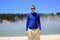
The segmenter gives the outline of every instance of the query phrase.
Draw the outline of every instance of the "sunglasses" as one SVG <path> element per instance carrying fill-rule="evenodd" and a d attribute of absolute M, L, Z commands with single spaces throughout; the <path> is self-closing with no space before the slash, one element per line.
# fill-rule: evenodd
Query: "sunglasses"
<path fill-rule="evenodd" d="M 30 9 L 34 9 L 36 8 L 32 8 Z"/>

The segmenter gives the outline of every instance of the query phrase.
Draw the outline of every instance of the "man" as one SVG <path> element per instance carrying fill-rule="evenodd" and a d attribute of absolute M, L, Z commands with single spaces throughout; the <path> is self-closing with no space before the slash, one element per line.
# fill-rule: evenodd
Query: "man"
<path fill-rule="evenodd" d="M 41 28 L 40 20 L 40 16 L 35 12 L 35 8 L 36 9 L 34 5 L 32 5 L 31 8 L 31 13 L 27 15 L 27 19 L 26 28 L 26 35 L 27 35 L 29 40 L 40 40 Z"/>

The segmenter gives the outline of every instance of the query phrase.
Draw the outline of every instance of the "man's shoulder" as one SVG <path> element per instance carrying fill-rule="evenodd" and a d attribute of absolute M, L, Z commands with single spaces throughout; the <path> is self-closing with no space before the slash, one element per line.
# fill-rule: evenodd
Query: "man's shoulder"
<path fill-rule="evenodd" d="M 28 13 L 27 16 L 30 16 L 31 14 L 32 13 Z"/>
<path fill-rule="evenodd" d="M 37 16 L 41 15 L 38 13 L 37 13 L 36 12 Z"/>
<path fill-rule="evenodd" d="M 28 13 L 27 16 L 28 17 L 32 14 Z"/>

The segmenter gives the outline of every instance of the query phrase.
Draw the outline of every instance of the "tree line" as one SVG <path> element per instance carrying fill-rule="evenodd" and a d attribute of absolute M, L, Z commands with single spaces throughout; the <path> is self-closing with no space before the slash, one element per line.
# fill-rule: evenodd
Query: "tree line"
<path fill-rule="evenodd" d="M 12 13 L 0 13 L 0 22 L 3 20 L 14 21 L 19 20 L 17 19 L 23 20 L 23 18 L 27 16 L 27 14 L 23 14 L 17 13 L 16 14 Z M 41 17 L 44 16 L 44 17 L 47 16 L 51 15 L 54 16 L 56 14 L 53 13 L 49 14 L 39 13 Z M 60 16 L 60 12 L 57 12 L 56 15 Z"/>

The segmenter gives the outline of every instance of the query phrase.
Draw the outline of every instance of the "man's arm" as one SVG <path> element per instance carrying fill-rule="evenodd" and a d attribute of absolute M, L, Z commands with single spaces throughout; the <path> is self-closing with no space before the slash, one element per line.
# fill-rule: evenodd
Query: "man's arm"
<path fill-rule="evenodd" d="M 26 31 L 28 31 L 28 30 L 29 18 L 27 14 L 27 18 L 26 27 Z"/>
<path fill-rule="evenodd" d="M 40 16 L 38 14 L 38 27 L 40 31 L 41 29 L 41 25 L 40 20 Z"/>

